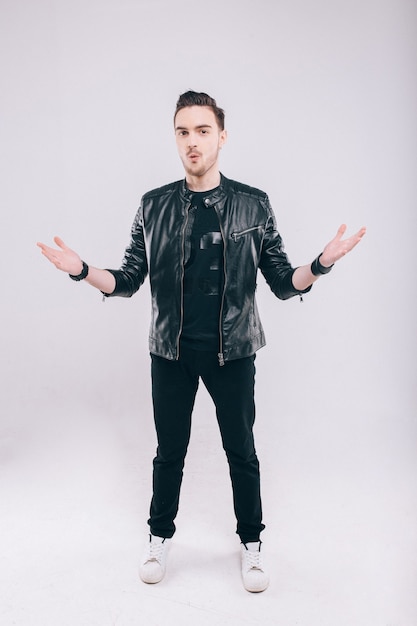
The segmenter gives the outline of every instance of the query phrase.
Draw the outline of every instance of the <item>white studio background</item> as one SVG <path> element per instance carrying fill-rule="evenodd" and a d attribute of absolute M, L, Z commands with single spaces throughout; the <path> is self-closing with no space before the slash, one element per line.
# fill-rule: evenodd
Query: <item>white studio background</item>
<path fill-rule="evenodd" d="M 136 602 L 151 624 L 167 623 L 164 616 L 192 623 L 314 625 L 414 626 L 417 622 L 416 587 L 416 299 L 414 286 L 416 218 L 416 63 L 417 7 L 413 0 L 280 0 L 191 2 L 187 0 L 0 0 L 1 256 L 2 262 L 0 475 L 2 623 L 25 625 L 139 624 Z M 222 171 L 228 176 L 268 191 L 290 259 L 296 265 L 311 261 L 344 221 L 351 232 L 366 224 L 369 232 L 358 248 L 315 286 L 303 301 L 277 302 L 259 277 L 258 301 L 269 344 L 257 356 L 257 439 L 263 473 L 267 543 L 276 556 L 274 584 L 258 601 L 225 582 L 212 579 L 197 562 L 192 585 L 186 577 L 158 589 L 140 587 L 134 569 L 147 514 L 154 447 L 147 345 L 150 306 L 147 283 L 132 300 L 116 299 L 103 303 L 98 293 L 56 271 L 40 254 L 36 241 L 50 242 L 57 233 L 91 265 L 118 268 L 142 192 L 183 176 L 173 137 L 172 116 L 178 94 L 188 89 L 207 91 L 225 108 L 229 140 L 222 153 Z M 234 545 L 229 483 L 211 406 L 201 389 L 187 467 L 177 538 L 185 549 L 204 534 L 213 552 L 225 539 Z"/>

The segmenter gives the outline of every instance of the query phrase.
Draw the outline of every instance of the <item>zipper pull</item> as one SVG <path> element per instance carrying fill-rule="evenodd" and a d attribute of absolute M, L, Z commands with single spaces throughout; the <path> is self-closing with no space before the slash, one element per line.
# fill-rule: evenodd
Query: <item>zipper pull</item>
<path fill-rule="evenodd" d="M 304 302 L 302 294 L 299 294 L 300 299 L 300 303 L 303 303 Z"/>
<path fill-rule="evenodd" d="M 225 363 L 224 359 L 224 357 L 223 353 L 218 353 L 219 366 L 223 367 Z"/>

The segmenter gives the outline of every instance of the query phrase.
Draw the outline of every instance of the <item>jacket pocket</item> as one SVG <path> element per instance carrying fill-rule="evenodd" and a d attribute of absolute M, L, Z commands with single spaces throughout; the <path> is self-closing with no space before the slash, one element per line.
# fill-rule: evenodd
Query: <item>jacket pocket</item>
<path fill-rule="evenodd" d="M 259 225 L 237 232 L 235 232 L 231 233 L 230 237 L 235 241 L 235 243 L 242 237 L 249 233 L 260 229 L 263 228 L 263 225 Z"/>

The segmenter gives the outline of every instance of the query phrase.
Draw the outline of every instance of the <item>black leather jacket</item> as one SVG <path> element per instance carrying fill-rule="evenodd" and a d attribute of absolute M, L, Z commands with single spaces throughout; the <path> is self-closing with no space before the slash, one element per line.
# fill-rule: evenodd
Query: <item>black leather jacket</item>
<path fill-rule="evenodd" d="M 224 287 L 221 299 L 219 326 L 219 362 L 250 356 L 266 343 L 255 300 L 257 272 L 259 267 L 274 294 L 282 300 L 301 293 L 293 287 L 292 276 L 294 271 L 283 249 L 282 239 L 276 229 L 275 218 L 267 196 L 264 192 L 228 179 L 222 175 L 220 185 L 203 200 L 206 204 L 214 207 L 218 216 L 224 247 Z M 183 287 L 185 235 L 192 192 L 187 189 L 185 181 L 181 180 L 144 194 L 132 227 L 130 244 L 127 248 L 121 268 L 117 270 L 109 270 L 115 276 L 116 286 L 113 293 L 104 295 L 130 297 L 137 291 L 149 273 L 152 301 L 152 314 L 149 341 L 150 352 L 171 360 L 178 359 L 183 315 Z"/>

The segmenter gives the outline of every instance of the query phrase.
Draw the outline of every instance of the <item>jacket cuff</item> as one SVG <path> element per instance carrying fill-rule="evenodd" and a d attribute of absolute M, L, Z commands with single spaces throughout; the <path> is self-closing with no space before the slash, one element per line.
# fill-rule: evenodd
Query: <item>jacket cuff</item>
<path fill-rule="evenodd" d="M 287 299 L 291 297 L 308 293 L 312 288 L 312 284 L 304 290 L 296 290 L 293 284 L 292 279 L 294 273 L 297 268 L 295 268 L 287 274 L 283 281 L 282 288 L 283 295 L 283 299 Z"/>
<path fill-rule="evenodd" d="M 102 291 L 103 297 L 109 297 L 128 295 L 124 292 L 126 292 L 124 281 L 122 281 L 122 275 L 121 277 L 122 272 L 119 270 L 115 270 L 106 268 L 106 270 L 114 276 L 115 280 L 115 288 L 112 293 L 106 293 Z"/>

